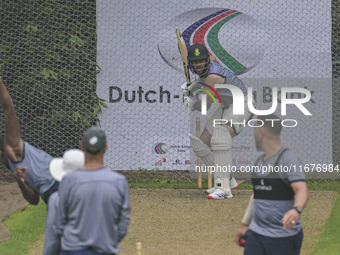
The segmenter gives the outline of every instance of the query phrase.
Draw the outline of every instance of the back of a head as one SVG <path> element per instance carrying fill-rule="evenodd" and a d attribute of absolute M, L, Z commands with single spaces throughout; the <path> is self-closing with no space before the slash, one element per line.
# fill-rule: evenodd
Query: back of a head
<path fill-rule="evenodd" d="M 263 123 L 263 127 L 267 129 L 271 134 L 275 135 L 280 136 L 282 128 L 281 121 L 281 120 L 277 115 L 273 114 L 269 114 L 269 115 L 258 116 L 255 118 L 261 121 L 261 126 Z"/>
<path fill-rule="evenodd" d="M 99 127 L 97 125 L 86 130 L 83 135 L 82 140 L 82 144 L 85 151 L 91 154 L 96 154 L 104 150 L 106 143 L 106 137 L 105 132 Z"/>

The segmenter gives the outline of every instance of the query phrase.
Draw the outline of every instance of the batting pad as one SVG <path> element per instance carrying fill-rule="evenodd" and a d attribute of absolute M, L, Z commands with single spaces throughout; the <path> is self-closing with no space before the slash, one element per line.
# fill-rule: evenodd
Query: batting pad
<path fill-rule="evenodd" d="M 232 138 L 227 128 L 220 126 L 216 126 L 213 130 L 211 141 L 211 147 L 213 152 L 215 165 L 214 178 L 214 183 L 215 187 L 220 187 L 226 190 L 226 191 L 230 191 L 230 185 L 229 181 L 230 177 L 230 167 L 232 164 Z"/>
<path fill-rule="evenodd" d="M 191 147 L 195 153 L 197 157 L 200 157 L 206 166 L 213 166 L 214 164 L 214 157 L 213 153 L 209 147 L 198 138 L 197 137 L 192 135 L 193 134 L 190 134 L 188 135 L 190 139 Z"/>

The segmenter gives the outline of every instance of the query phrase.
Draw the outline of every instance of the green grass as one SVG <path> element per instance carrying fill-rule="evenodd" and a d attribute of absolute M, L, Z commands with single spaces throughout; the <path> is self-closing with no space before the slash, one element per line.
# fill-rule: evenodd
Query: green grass
<path fill-rule="evenodd" d="M 0 244 L 0 254 L 12 255 L 25 254 L 29 251 L 30 247 L 34 242 L 38 240 L 40 236 L 43 232 L 45 228 L 45 223 L 46 219 L 47 211 L 45 203 L 41 200 L 37 206 L 29 205 L 25 210 L 16 212 L 12 214 L 9 218 L 4 221 L 4 225 L 10 230 L 11 234 L 11 238 L 1 243 Z"/>
<path fill-rule="evenodd" d="M 309 190 L 320 191 L 318 190 L 327 191 L 336 191 L 340 193 L 340 179 L 309 179 L 308 182 L 308 188 Z"/>
<path fill-rule="evenodd" d="M 325 254 L 330 255 L 334 254 L 335 255 L 340 253 L 340 241 L 339 243 L 340 235 L 340 230 L 339 232 L 340 224 L 340 197 L 339 195 L 332 210 L 332 212 L 324 228 L 316 247 L 312 253 L 311 255 L 323 255 Z"/>
<path fill-rule="evenodd" d="M 336 255 L 340 253 L 340 230 L 339 232 L 340 226 L 340 195 L 338 195 L 337 199 L 334 205 L 330 216 L 326 224 L 315 248 L 311 255 L 325 255 L 323 254 L 332 255 Z M 340 180 L 331 180 L 329 181 L 325 180 L 321 180 L 320 183 L 316 182 L 309 183 L 310 189 L 315 190 L 329 190 L 336 191 L 340 194 Z"/>

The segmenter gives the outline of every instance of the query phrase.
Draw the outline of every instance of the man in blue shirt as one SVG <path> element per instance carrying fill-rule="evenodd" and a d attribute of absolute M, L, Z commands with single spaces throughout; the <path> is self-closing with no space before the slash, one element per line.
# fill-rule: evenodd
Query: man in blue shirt
<path fill-rule="evenodd" d="M 9 169 L 13 172 L 24 198 L 31 204 L 35 205 L 39 203 L 39 196 L 47 203 L 50 195 L 51 194 L 58 189 L 58 183 L 53 179 L 49 173 L 49 164 L 53 157 L 45 152 L 29 144 L 21 139 L 20 127 L 14 108 L 12 100 L 4 84 L 0 77 L 0 102 L 4 115 L 5 133 L 5 137 L 1 138 L 0 143 L 0 161 Z"/>
<path fill-rule="evenodd" d="M 119 244 L 127 233 L 130 220 L 130 211 L 129 190 L 126 178 L 124 176 L 114 172 L 104 165 L 104 155 L 107 149 L 106 136 L 103 130 L 98 127 L 93 127 L 84 132 L 79 148 L 85 152 L 85 166 L 81 169 L 76 170 L 64 176 L 60 184 L 59 192 L 59 205 L 57 209 L 57 233 L 61 238 L 61 245 L 62 255 L 91 254 L 119 254 Z"/>

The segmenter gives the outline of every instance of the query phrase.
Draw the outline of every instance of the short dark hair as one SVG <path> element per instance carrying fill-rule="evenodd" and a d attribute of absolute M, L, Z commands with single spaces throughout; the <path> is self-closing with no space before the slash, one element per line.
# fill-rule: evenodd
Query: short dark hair
<path fill-rule="evenodd" d="M 256 119 L 261 120 L 263 123 L 263 127 L 264 127 L 271 133 L 279 136 L 281 132 L 282 129 L 281 120 L 277 115 L 273 114 L 271 114 L 267 115 L 257 116 Z"/>

